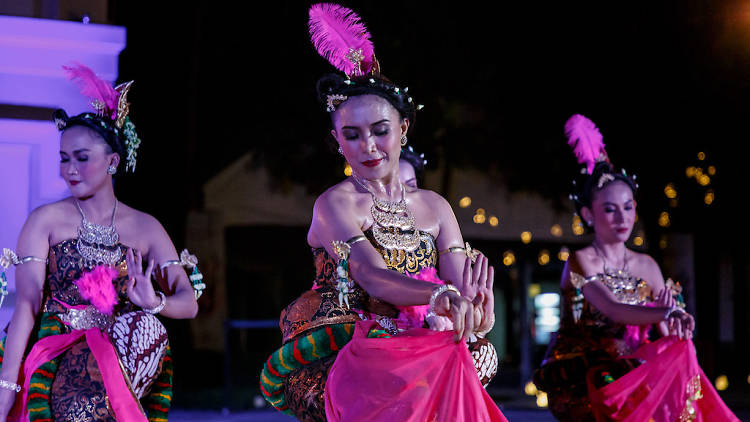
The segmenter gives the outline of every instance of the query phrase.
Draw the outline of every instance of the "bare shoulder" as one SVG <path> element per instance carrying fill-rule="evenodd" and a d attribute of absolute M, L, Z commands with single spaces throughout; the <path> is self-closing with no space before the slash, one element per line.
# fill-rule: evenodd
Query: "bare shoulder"
<path fill-rule="evenodd" d="M 663 284 L 663 278 L 660 267 L 653 257 L 647 254 L 631 250 L 631 257 L 632 263 L 630 266 L 636 274 L 636 275 L 650 283 L 659 285 Z"/>
<path fill-rule="evenodd" d="M 79 214 L 71 198 L 65 198 L 58 201 L 42 205 L 32 210 L 27 219 L 25 226 L 33 230 L 34 232 L 43 231 L 51 232 L 53 228 L 68 220 L 71 214 Z"/>
<path fill-rule="evenodd" d="M 569 263 L 570 270 L 579 273 L 584 276 L 590 276 L 601 272 L 602 264 L 601 260 L 596 253 L 593 247 L 590 245 L 576 251 L 570 256 Z"/>
<path fill-rule="evenodd" d="M 316 210 L 324 211 L 333 207 L 351 206 L 354 205 L 357 192 L 350 180 L 347 179 L 331 187 L 317 197 L 314 208 Z"/>

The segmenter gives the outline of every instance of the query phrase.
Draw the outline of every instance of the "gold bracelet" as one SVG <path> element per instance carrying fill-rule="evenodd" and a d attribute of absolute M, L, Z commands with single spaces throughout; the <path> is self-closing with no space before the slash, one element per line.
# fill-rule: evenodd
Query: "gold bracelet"
<path fill-rule="evenodd" d="M 438 252 L 439 255 L 443 255 L 447 253 L 451 253 L 460 252 L 465 253 L 467 257 L 471 259 L 472 263 L 474 263 L 481 252 L 477 249 L 472 248 L 468 242 L 465 242 L 465 247 L 450 247 L 447 249 Z"/>

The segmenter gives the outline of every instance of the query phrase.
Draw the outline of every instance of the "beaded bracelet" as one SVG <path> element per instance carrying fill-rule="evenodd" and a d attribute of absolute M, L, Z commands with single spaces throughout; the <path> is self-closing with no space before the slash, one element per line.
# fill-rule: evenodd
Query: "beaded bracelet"
<path fill-rule="evenodd" d="M 438 297 L 442 294 L 447 291 L 451 291 L 455 292 L 458 296 L 462 296 L 460 292 L 457 288 L 450 284 L 444 284 L 434 289 L 430 298 L 429 305 L 429 312 L 434 315 L 438 315 L 435 312 L 435 303 Z"/>
<path fill-rule="evenodd" d="M 155 307 L 151 309 L 143 308 L 144 311 L 151 314 L 157 314 L 163 310 L 166 305 L 166 297 L 164 293 L 160 291 L 155 292 L 160 296 L 160 303 Z"/>
<path fill-rule="evenodd" d="M 9 390 L 14 391 L 17 393 L 21 391 L 21 386 L 15 383 L 10 382 L 5 380 L 0 380 L 0 388 L 1 388 Z"/>

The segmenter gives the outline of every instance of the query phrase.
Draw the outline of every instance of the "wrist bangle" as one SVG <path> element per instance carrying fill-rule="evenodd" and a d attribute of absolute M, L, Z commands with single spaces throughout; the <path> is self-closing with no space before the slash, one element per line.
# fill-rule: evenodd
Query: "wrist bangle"
<path fill-rule="evenodd" d="M 665 315 L 664 320 L 666 320 L 675 312 L 682 314 L 686 312 L 681 308 L 678 306 L 676 305 L 668 309 Z"/>
<path fill-rule="evenodd" d="M 429 312 L 436 315 L 438 314 L 435 311 L 435 303 L 438 297 L 442 294 L 447 291 L 451 291 L 455 292 L 459 296 L 461 296 L 460 291 L 452 285 L 448 284 L 444 284 L 434 289 L 430 298 L 429 305 Z"/>
<path fill-rule="evenodd" d="M 0 388 L 2 388 L 8 390 L 14 391 L 18 394 L 21 390 L 21 386 L 15 383 L 10 382 L 5 380 L 0 380 Z"/>
<path fill-rule="evenodd" d="M 146 312 L 152 314 L 157 314 L 163 310 L 166 305 L 166 297 L 164 293 L 160 291 L 155 292 L 160 296 L 160 303 L 155 307 L 150 309 L 146 308 L 141 308 Z"/>

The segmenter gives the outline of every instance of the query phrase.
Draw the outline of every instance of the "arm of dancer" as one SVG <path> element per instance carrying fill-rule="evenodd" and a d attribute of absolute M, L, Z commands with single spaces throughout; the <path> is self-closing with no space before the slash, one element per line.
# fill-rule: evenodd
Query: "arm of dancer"
<path fill-rule="evenodd" d="M 581 289 L 584 296 L 593 306 L 615 322 L 632 325 L 638 325 L 657 324 L 664 321 L 675 313 L 682 312 L 675 309 L 664 306 L 647 307 L 620 303 L 611 291 L 601 283 L 588 282 Z M 573 272 L 589 276 L 597 273 L 597 268 L 595 264 L 588 265 L 574 254 L 567 262 L 563 275 L 563 285 L 570 283 L 570 273 Z"/>
<path fill-rule="evenodd" d="M 198 306 L 192 286 L 184 269 L 180 265 L 169 266 L 164 270 L 163 277 L 157 277 L 161 288 L 166 295 L 164 307 L 158 313 L 169 318 L 180 319 L 187 319 L 194 318 L 198 312 Z M 143 232 L 148 234 L 148 248 L 145 252 L 156 271 L 160 271 L 158 263 L 174 260 L 179 260 L 179 256 L 169 236 L 159 222 L 153 217 L 144 215 L 144 228 Z M 153 292 L 150 309 L 160 306 L 161 298 Z"/>
<path fill-rule="evenodd" d="M 436 193 L 428 192 L 434 196 L 430 198 L 438 215 L 440 223 L 440 232 L 436 240 L 439 253 L 439 267 L 441 279 L 461 281 L 454 283 L 461 291 L 462 295 L 472 300 L 475 306 L 475 326 L 477 331 L 485 334 L 491 330 L 494 324 L 494 269 L 483 254 L 479 253 L 473 265 L 471 259 L 466 257 L 468 253 L 457 221 L 454 213 L 449 203 L 441 196 Z M 465 273 L 468 268 L 470 274 Z"/>
<path fill-rule="evenodd" d="M 349 262 L 350 273 L 355 281 L 372 296 L 397 306 L 428 305 L 436 284 L 415 279 L 390 270 L 386 266 L 380 253 L 368 242 L 357 242 L 352 246 Z M 351 195 L 333 190 L 329 190 L 318 198 L 314 206 L 311 233 L 326 249 L 331 256 L 337 256 L 331 244 L 333 240 L 350 239 L 357 236 L 364 236 L 361 227 L 362 222 L 358 220 Z M 473 331 L 473 307 L 470 301 L 451 291 L 445 291 L 435 300 L 437 314 L 450 314 L 453 321 L 454 329 L 460 339 Z"/>
<path fill-rule="evenodd" d="M 19 257 L 36 257 L 16 267 L 16 298 L 15 309 L 8 330 L 0 373 L 0 379 L 14 384 L 18 382 L 18 375 L 23 361 L 23 357 L 37 315 L 40 310 L 46 271 L 45 259 L 48 255 L 49 249 L 50 220 L 54 211 L 47 207 L 41 207 L 31 213 L 21 231 L 18 242 L 17 249 Z M 12 389 L 0 388 L 0 420 L 4 420 L 11 408 L 16 394 Z"/>

